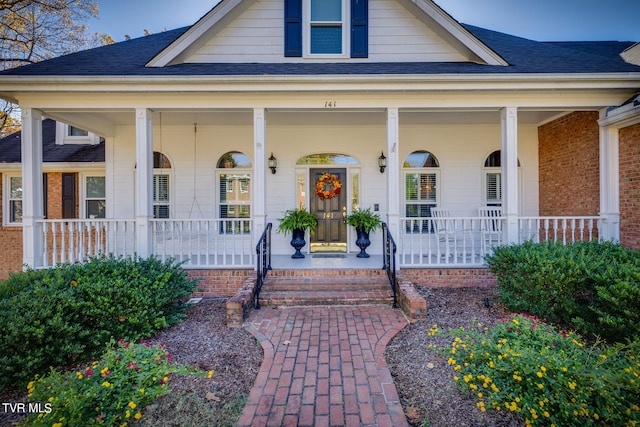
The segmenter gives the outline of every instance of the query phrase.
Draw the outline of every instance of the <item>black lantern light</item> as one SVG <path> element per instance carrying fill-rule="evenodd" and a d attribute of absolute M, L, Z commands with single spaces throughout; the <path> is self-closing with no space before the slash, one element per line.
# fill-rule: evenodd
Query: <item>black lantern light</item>
<path fill-rule="evenodd" d="M 383 151 L 378 159 L 378 165 L 380 169 L 380 173 L 384 173 L 385 169 L 387 165 L 386 156 L 385 158 Z"/>
<path fill-rule="evenodd" d="M 271 170 L 272 174 L 275 174 L 276 172 L 277 164 L 277 160 L 274 156 L 272 152 L 271 155 L 268 159 L 268 166 Z"/>

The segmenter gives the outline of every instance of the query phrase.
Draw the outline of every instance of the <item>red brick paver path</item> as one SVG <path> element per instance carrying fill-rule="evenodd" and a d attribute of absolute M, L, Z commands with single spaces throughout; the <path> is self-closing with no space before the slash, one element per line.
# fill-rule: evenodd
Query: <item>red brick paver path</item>
<path fill-rule="evenodd" d="M 408 426 L 391 376 L 383 356 L 385 348 L 390 339 L 406 325 L 407 321 L 400 310 L 384 306 L 342 306 L 338 307 L 300 307 L 253 310 L 244 327 L 260 341 L 264 351 L 264 360 L 237 426 Z"/>

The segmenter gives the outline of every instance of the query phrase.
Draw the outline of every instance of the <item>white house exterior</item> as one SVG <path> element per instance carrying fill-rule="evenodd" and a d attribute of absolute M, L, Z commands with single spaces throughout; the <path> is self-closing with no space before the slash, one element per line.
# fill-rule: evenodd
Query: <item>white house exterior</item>
<path fill-rule="evenodd" d="M 531 239 L 620 239 L 618 123 L 607 119 L 607 110 L 621 105 L 640 91 L 640 67 L 626 62 L 618 54 L 634 43 L 540 43 L 461 24 L 429 0 L 223 0 L 193 26 L 87 51 L 0 73 L 0 96 L 19 103 L 22 111 L 24 210 L 23 220 L 24 264 L 39 267 L 82 259 L 88 252 L 169 256 L 186 260 L 190 269 L 251 268 L 255 265 L 255 246 L 267 223 L 277 224 L 284 211 L 302 206 L 317 212 L 321 227 L 303 251 L 356 252 L 355 231 L 343 225 L 343 216 L 362 206 L 380 213 L 397 244 L 400 268 L 479 267 L 491 246 Z M 82 218 L 73 221 L 43 220 L 41 198 L 40 125 L 43 115 L 85 130 L 105 138 L 105 218 Z M 598 160 L 599 203 L 588 216 L 570 211 L 560 216 L 541 215 L 541 168 L 540 127 L 577 112 L 596 112 L 600 114 Z M 340 179 L 341 195 L 324 201 L 314 194 L 318 175 L 327 171 Z M 292 254 L 288 236 L 274 234 L 271 251 L 276 255 Z M 377 232 L 368 252 L 382 254 L 382 239 Z M 634 126 L 640 121 L 638 109 L 633 107 L 625 126 Z M 274 174 L 268 166 L 271 155 L 277 162 Z M 381 154 L 387 163 L 383 172 L 378 164 Z M 432 209 L 443 209 L 441 223 Z"/>

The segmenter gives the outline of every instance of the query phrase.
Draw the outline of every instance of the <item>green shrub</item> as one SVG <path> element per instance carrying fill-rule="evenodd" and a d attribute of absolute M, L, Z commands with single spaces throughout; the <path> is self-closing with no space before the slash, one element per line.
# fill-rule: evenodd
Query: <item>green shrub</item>
<path fill-rule="evenodd" d="M 605 347 L 596 345 L 588 346 L 577 335 L 559 333 L 554 328 L 531 316 L 516 315 L 495 324 L 491 329 L 460 331 L 451 345 L 449 363 L 455 371 L 455 379 L 463 390 L 472 393 L 481 411 L 489 409 L 515 412 L 526 420 L 527 425 L 538 426 L 631 426 L 640 421 L 640 342 Z"/>
<path fill-rule="evenodd" d="M 489 268 L 497 278 L 502 302 L 513 311 L 530 313 L 552 322 L 567 324 L 577 328 L 584 334 L 602 337 L 611 342 L 623 342 L 627 339 L 640 338 L 640 311 L 636 309 L 640 295 L 640 253 L 610 242 L 599 243 L 595 242 L 587 243 L 582 242 L 565 245 L 558 243 L 529 243 L 499 247 L 486 259 Z"/>
<path fill-rule="evenodd" d="M 58 268 L 14 274 L 0 285 L 0 390 L 8 386 L 21 386 L 38 373 L 47 372 L 49 367 L 71 365 L 98 355 L 111 338 L 136 340 L 150 335 L 155 331 L 178 322 L 186 307 L 178 302 L 192 293 L 195 283 L 186 279 L 186 273 L 174 261 L 162 262 L 154 258 L 132 260 L 111 258 L 92 259 L 86 264 L 62 265 Z"/>
<path fill-rule="evenodd" d="M 40 413 L 33 413 L 24 421 L 24 425 L 35 426 L 82 426 L 98 424 L 108 426 L 125 425 L 132 420 L 143 417 L 142 408 L 152 403 L 155 398 L 170 393 L 167 384 L 172 374 L 192 374 L 192 370 L 171 363 L 171 357 L 163 347 L 143 342 L 135 344 L 121 340 L 115 345 L 111 342 L 107 350 L 99 360 L 75 372 L 61 373 L 55 370 L 45 377 L 36 379 L 28 384 L 28 394 L 30 403 L 40 403 Z"/>

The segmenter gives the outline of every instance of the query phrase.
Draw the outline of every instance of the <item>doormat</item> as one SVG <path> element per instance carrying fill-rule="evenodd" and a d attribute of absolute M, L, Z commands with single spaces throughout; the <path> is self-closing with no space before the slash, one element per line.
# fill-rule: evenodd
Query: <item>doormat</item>
<path fill-rule="evenodd" d="M 314 254 L 313 253 L 312 258 L 346 258 L 346 254 Z"/>

